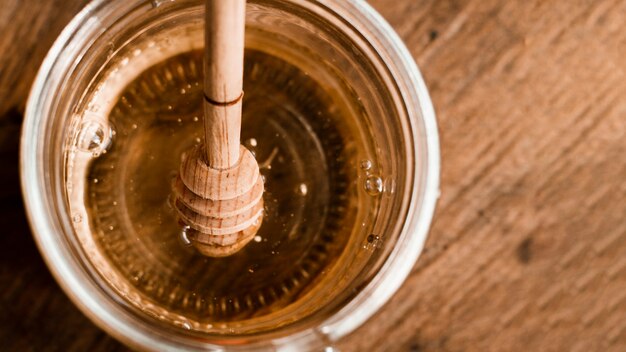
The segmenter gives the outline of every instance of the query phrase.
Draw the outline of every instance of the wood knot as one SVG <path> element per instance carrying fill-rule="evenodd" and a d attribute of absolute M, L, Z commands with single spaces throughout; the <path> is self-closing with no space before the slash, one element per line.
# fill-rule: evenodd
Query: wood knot
<path fill-rule="evenodd" d="M 264 185 L 257 162 L 251 152 L 240 145 L 240 157 L 238 163 L 228 169 L 215 169 L 208 166 L 203 157 L 204 146 L 200 145 L 182 155 L 179 175 L 172 183 L 173 196 L 172 203 L 180 220 L 189 227 L 188 238 L 197 250 L 206 256 L 217 257 L 228 256 L 238 251 L 253 239 L 261 225 L 263 217 L 263 199 Z"/>

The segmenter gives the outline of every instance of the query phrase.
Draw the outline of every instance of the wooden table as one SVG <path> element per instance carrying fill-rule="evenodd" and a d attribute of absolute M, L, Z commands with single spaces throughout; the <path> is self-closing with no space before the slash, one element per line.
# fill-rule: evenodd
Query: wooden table
<path fill-rule="evenodd" d="M 369 1 L 388 20 L 406 42 L 425 76 L 438 115 L 442 153 L 442 193 L 425 251 L 405 284 L 387 305 L 366 324 L 338 344 L 344 351 L 531 350 L 626 351 L 626 0 L 521 1 L 473 0 L 373 0 Z M 28 89 L 47 50 L 63 27 L 86 1 L 82 0 L 0 0 L 0 229 L 0 350 L 122 350 L 126 349 L 90 323 L 65 297 L 47 270 L 33 242 L 24 216 L 18 179 L 18 134 Z"/>

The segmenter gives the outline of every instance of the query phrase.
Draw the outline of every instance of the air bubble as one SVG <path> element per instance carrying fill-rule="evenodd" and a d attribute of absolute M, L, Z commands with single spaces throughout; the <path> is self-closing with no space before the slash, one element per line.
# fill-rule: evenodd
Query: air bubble
<path fill-rule="evenodd" d="M 82 220 L 82 216 L 79 214 L 77 213 L 72 216 L 72 221 L 75 223 L 80 223 Z"/>
<path fill-rule="evenodd" d="M 366 171 L 371 169 L 372 167 L 372 162 L 370 160 L 364 159 L 366 160 L 362 160 L 360 164 L 361 169 L 365 170 Z"/>
<path fill-rule="evenodd" d="M 378 235 L 371 234 L 367 237 L 367 241 L 370 243 L 375 242 L 373 241 L 378 241 L 380 239 Z"/>
<path fill-rule="evenodd" d="M 191 330 L 191 328 L 192 328 L 190 323 L 186 321 L 175 321 L 174 324 L 175 325 L 179 327 L 181 327 L 187 330 Z"/>
<path fill-rule="evenodd" d="M 180 235 L 179 237 L 181 241 L 184 246 L 191 246 L 192 243 L 188 236 L 188 232 L 189 232 L 191 228 L 188 226 L 184 226 L 180 233 Z"/>
<path fill-rule="evenodd" d="M 308 188 L 306 184 L 305 183 L 301 183 L 298 188 L 298 191 L 300 195 L 305 196 L 308 192 Z"/>
<path fill-rule="evenodd" d="M 376 196 L 381 194 L 383 190 L 383 182 L 381 178 L 377 176 L 369 176 L 365 181 L 365 189 L 368 194 L 372 196 Z"/>
<path fill-rule="evenodd" d="M 81 151 L 99 155 L 109 146 L 110 142 L 111 129 L 107 130 L 103 125 L 96 121 L 87 121 L 81 124 L 77 139 L 77 147 Z"/>
<path fill-rule="evenodd" d="M 369 251 L 373 251 L 376 249 L 381 248 L 383 244 L 382 241 L 381 237 L 372 233 L 372 234 L 368 235 L 367 239 L 367 243 L 363 246 L 363 248 Z"/>

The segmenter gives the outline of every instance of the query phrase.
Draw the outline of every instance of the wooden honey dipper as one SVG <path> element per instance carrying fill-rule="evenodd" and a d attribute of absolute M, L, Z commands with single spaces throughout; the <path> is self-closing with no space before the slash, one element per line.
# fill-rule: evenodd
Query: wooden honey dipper
<path fill-rule="evenodd" d="M 263 214 L 263 201 L 264 183 L 259 171 L 259 166 L 252 153 L 240 144 L 241 118 L 243 91 L 243 71 L 245 12 L 246 0 L 206 0 L 205 54 L 204 65 L 204 115 L 205 143 L 183 153 L 179 174 L 173 183 L 173 204 L 181 222 L 188 226 L 187 237 L 198 251 L 207 256 L 220 257 L 231 255 L 245 246 L 255 235 L 261 225 Z"/>

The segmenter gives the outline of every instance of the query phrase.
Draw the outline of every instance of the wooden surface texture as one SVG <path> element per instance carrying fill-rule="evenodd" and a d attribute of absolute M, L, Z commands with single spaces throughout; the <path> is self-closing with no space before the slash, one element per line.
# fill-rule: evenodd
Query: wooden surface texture
<path fill-rule="evenodd" d="M 519 0 L 370 0 L 371 4 L 387 19 L 405 41 L 426 79 L 438 117 L 442 152 L 441 196 L 425 251 L 406 282 L 388 304 L 367 323 L 337 345 L 344 351 L 485 351 L 591 351 L 626 351 L 626 0 Z M 28 90 L 42 59 L 61 29 L 84 4 L 85 0 L 0 0 L 0 287 L 0 350 L 27 350 L 91 351 L 126 350 L 123 346 L 92 325 L 66 298 L 47 270 L 31 238 L 23 210 L 18 178 L 18 134 Z"/>

